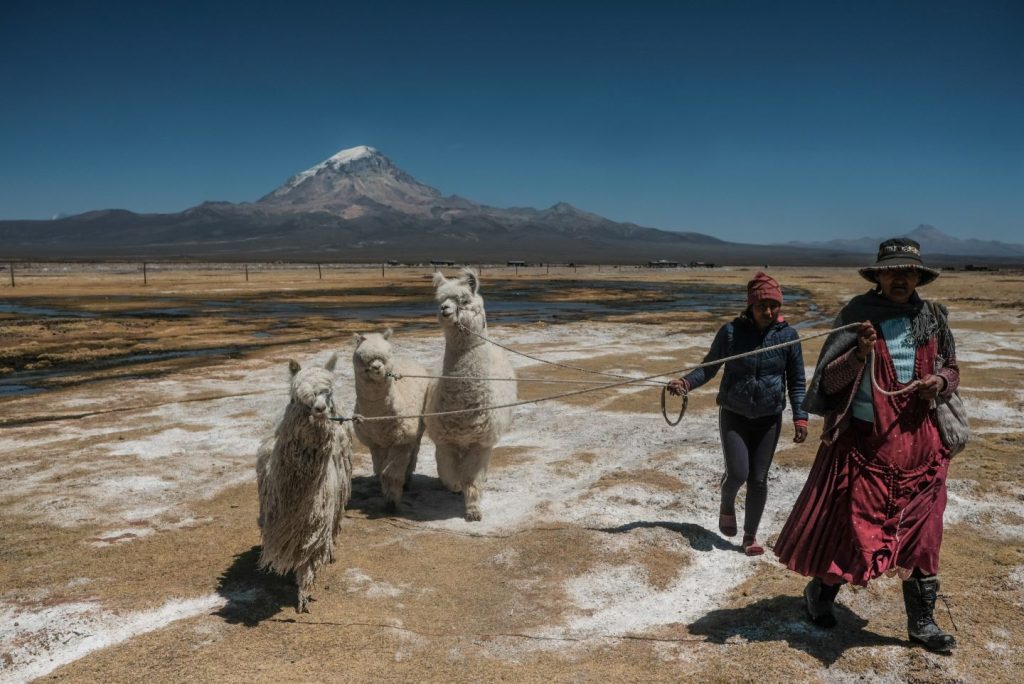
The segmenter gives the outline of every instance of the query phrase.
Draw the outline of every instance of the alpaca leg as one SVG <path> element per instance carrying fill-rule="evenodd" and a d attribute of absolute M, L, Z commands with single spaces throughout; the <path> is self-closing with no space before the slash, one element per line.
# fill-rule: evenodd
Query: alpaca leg
<path fill-rule="evenodd" d="M 408 490 L 411 485 L 410 481 L 417 464 L 418 455 L 425 430 L 425 424 L 421 418 L 418 431 L 413 442 L 405 483 L 405 489 Z"/>
<path fill-rule="evenodd" d="M 389 448 L 387 462 L 380 475 L 382 489 L 387 502 L 386 507 L 390 513 L 398 510 L 401 499 L 408 467 L 407 463 L 410 453 L 408 445 L 397 445 Z"/>
<path fill-rule="evenodd" d="M 375 476 L 379 477 L 385 465 L 388 453 L 387 448 L 372 446 L 369 449 L 371 453 L 373 471 Z"/>
<path fill-rule="evenodd" d="M 416 443 L 408 447 L 409 451 L 408 464 L 406 470 L 405 477 L 403 481 L 403 489 L 409 491 L 411 478 L 416 468 L 420 444 L 418 440 Z"/>
<path fill-rule="evenodd" d="M 312 587 L 314 574 L 312 569 L 309 564 L 304 564 L 294 572 L 297 584 L 297 598 L 296 613 L 309 613 L 308 604 L 311 599 L 310 594 Z"/>
<path fill-rule="evenodd" d="M 461 465 L 461 476 L 465 508 L 465 520 L 470 521 L 480 521 L 482 517 L 481 505 L 482 489 L 485 481 L 492 448 L 475 446 L 469 449 Z"/>
<path fill-rule="evenodd" d="M 457 447 L 449 444 L 436 444 L 436 459 L 438 475 L 444 485 L 450 490 L 454 492 L 459 492 L 462 488 L 462 481 L 459 472 L 458 464 L 460 459 Z"/>

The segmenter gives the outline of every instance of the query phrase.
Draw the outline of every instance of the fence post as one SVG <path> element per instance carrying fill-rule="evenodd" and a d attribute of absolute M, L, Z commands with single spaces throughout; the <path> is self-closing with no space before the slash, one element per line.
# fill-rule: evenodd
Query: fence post
<path fill-rule="evenodd" d="M 245 270 L 245 281 L 247 282 L 249 281 L 248 264 L 245 264 L 244 268 Z"/>
<path fill-rule="evenodd" d="M 14 263 L 10 261 L 9 265 L 10 271 L 10 276 L 11 284 L 12 288 L 16 286 L 15 282 L 14 267 Z"/>
<path fill-rule="evenodd" d="M 146 262 L 143 262 L 142 267 L 144 279 L 144 286 L 148 285 L 147 266 Z"/>
<path fill-rule="evenodd" d="M 321 264 L 318 263 L 317 265 L 318 269 L 318 275 L 320 280 L 322 280 L 322 275 Z"/>

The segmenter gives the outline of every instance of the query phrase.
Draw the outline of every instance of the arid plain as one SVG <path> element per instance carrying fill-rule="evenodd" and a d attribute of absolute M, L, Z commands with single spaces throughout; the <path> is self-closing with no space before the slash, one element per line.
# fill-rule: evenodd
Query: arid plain
<path fill-rule="evenodd" d="M 938 621 L 960 641 L 953 656 L 938 656 L 908 645 L 898 580 L 882 578 L 866 589 L 842 590 L 837 628 L 828 632 L 805 623 L 800 595 L 805 580 L 782 569 L 771 554 L 751 560 L 716 532 L 717 490 L 722 467 L 712 384 L 695 392 L 682 425 L 670 428 L 660 416 L 658 388 L 633 386 L 524 405 L 496 452 L 484 495 L 482 523 L 463 521 L 461 497 L 440 488 L 428 439 L 401 512 L 387 515 L 364 447 L 356 451 L 353 497 L 339 539 L 339 560 L 319 575 L 311 614 L 295 614 L 289 582 L 255 569 L 259 546 L 254 468 L 256 446 L 287 403 L 287 360 L 318 364 L 340 353 L 337 393 L 344 413 L 352 406 L 351 334 L 393 326 L 397 351 L 436 367 L 443 351 L 430 286 L 431 269 L 270 265 L 244 266 L 149 265 L 144 283 L 140 265 L 16 265 L 16 287 L 0 275 L 0 682 L 46 676 L 60 681 L 773 681 L 1017 681 L 1024 668 L 1024 411 L 1024 273 L 949 271 L 921 292 L 948 305 L 976 436 L 951 467 L 941 576 L 949 610 L 940 604 Z M 493 339 L 530 355 L 595 370 L 645 376 L 698 364 L 718 327 L 741 309 L 750 268 L 659 270 L 595 267 L 484 267 L 481 280 Z M 852 268 L 769 268 L 787 290 L 786 317 L 807 337 L 826 330 L 843 302 L 868 288 Z M 763 531 L 770 547 L 799 491 L 816 448 L 821 421 L 814 418 L 808 443 L 794 446 L 788 424 L 773 467 Z M 570 386 L 527 381 L 594 378 L 515 356 L 521 399 L 543 399 Z M 809 375 L 824 338 L 804 343 Z"/>

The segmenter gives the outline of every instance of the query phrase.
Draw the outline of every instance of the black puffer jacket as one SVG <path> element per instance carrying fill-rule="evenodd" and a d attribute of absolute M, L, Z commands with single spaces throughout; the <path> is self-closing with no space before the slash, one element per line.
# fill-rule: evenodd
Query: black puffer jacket
<path fill-rule="evenodd" d="M 806 420 L 808 415 L 802 408 L 805 392 L 805 373 L 801 346 L 799 342 L 787 347 L 727 362 L 717 398 L 718 405 L 750 418 L 780 414 L 786 406 L 786 393 L 787 387 L 794 420 Z M 707 362 L 798 339 L 797 332 L 784 321 L 776 321 L 762 333 L 747 313 L 720 328 L 703 362 Z M 692 390 L 710 381 L 718 372 L 722 363 L 692 371 L 683 378 Z"/>

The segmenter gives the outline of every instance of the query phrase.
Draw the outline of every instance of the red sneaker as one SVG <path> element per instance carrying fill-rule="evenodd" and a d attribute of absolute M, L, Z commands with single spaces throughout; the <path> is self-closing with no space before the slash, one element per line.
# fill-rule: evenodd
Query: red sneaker
<path fill-rule="evenodd" d="M 748 556 L 758 556 L 764 554 L 764 548 L 757 542 L 755 537 L 751 535 L 744 535 L 742 546 L 744 553 Z"/>

